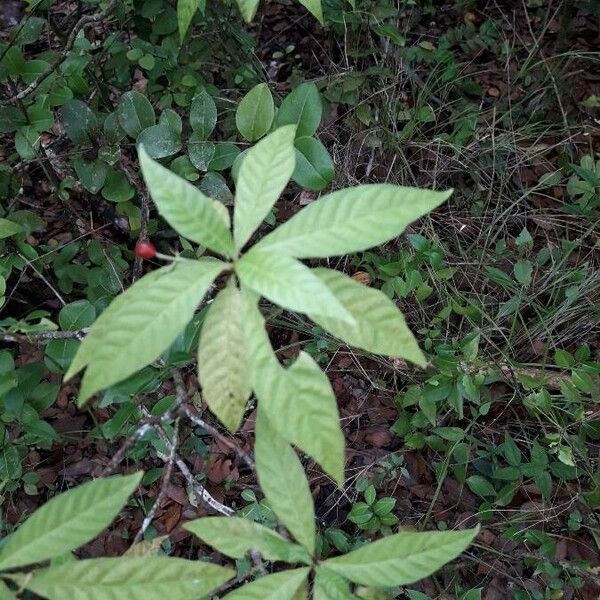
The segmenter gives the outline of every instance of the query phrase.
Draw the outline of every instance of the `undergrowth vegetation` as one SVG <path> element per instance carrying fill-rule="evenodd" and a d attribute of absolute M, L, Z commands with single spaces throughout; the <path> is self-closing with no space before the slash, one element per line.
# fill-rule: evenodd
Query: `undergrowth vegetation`
<path fill-rule="evenodd" d="M 180 597 L 248 598 L 516 600 L 596 599 L 600 589 L 600 464 L 600 285 L 598 223 L 600 207 L 600 10 L 593 0 L 454 1 L 406 0 L 332 0 L 296 2 L 131 0 L 4 0 L 0 10 L 0 597 L 84 597 L 108 597 L 107 587 L 124 586 L 124 597 Z M 68 518 L 87 514 L 85 533 Z"/>

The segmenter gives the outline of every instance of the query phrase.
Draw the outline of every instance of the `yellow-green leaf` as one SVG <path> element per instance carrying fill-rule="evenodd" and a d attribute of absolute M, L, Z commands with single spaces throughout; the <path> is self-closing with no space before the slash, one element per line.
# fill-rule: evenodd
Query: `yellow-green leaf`
<path fill-rule="evenodd" d="M 349 345 L 377 354 L 404 358 L 424 368 L 427 362 L 399 309 L 385 294 L 378 290 L 370 288 L 337 271 L 324 268 L 317 268 L 312 271 L 328 288 L 349 313 L 353 316 L 355 323 L 351 324 L 336 318 L 309 313 L 309 317 L 322 327 Z"/>
<path fill-rule="evenodd" d="M 221 290 L 210 306 L 202 327 L 198 352 L 198 371 L 204 399 L 212 411 L 227 428 L 234 433 L 241 424 L 247 401 L 251 393 L 248 361 L 242 319 L 240 292 L 232 279 L 225 288 Z"/>
<path fill-rule="evenodd" d="M 237 4 L 241 14 L 244 19 L 249 24 L 253 19 L 256 13 L 257 9 L 259 5 L 259 0 L 237 0 Z"/>
<path fill-rule="evenodd" d="M 288 541 L 276 532 L 262 525 L 243 518 L 235 517 L 205 517 L 184 524 L 184 528 L 190 531 L 208 544 L 227 556 L 240 559 L 246 556 L 249 551 L 258 551 L 265 560 L 291 562 L 304 562 L 309 565 L 311 560 L 304 548 Z"/>
<path fill-rule="evenodd" d="M 118 558 L 101 558 L 71 562 L 61 566 L 35 571 L 30 575 L 19 576 L 18 581 L 28 589 L 50 600 L 112 600 L 119 598 L 130 600 L 186 600 L 203 597 L 230 579 L 235 574 L 232 570 L 201 561 L 193 561 L 169 557 L 120 557 Z"/>
<path fill-rule="evenodd" d="M 339 256 L 361 251 L 383 243 L 401 234 L 407 225 L 431 211 L 447 199 L 453 191 L 439 192 L 385 184 L 370 184 L 340 190 L 326 195 L 307 206 L 259 242 L 254 248 L 284 254 L 298 258 L 309 258 Z"/>
<path fill-rule="evenodd" d="M 213 259 L 192 260 L 180 259 L 174 263 L 149 273 L 116 298 L 94 323 L 91 330 L 82 343 L 65 377 L 66 381 L 87 365 L 80 390 L 79 403 L 83 403 L 96 392 L 119 382 L 153 361 L 166 350 L 192 317 L 198 305 L 216 277 L 227 266 L 223 262 Z"/>
<path fill-rule="evenodd" d="M 295 125 L 287 125 L 276 130 L 245 153 L 237 176 L 234 215 L 234 233 L 236 249 L 240 250 L 268 214 L 288 182 L 294 170 L 295 162 L 294 138 L 296 129 Z"/>
<path fill-rule="evenodd" d="M 271 301 L 289 310 L 306 314 L 315 314 L 332 317 L 344 320 L 351 324 L 355 322 L 353 318 L 329 289 L 310 269 L 300 262 L 288 256 L 274 252 L 264 252 L 252 249 L 236 263 L 236 272 L 244 285 Z"/>
<path fill-rule="evenodd" d="M 141 145 L 139 151 L 140 166 L 145 180 L 153 200 L 163 218 L 181 235 L 216 252 L 229 257 L 233 255 L 233 242 L 231 234 L 222 217 L 214 206 L 213 201 L 205 195 L 196 187 L 149 157 Z"/>
<path fill-rule="evenodd" d="M 255 456 L 257 473 L 261 489 L 275 514 L 295 538 L 312 556 L 315 548 L 315 518 L 313 501 L 303 468 L 294 450 L 277 432 L 269 422 L 259 404 L 255 433 Z"/>
<path fill-rule="evenodd" d="M 479 531 L 479 527 L 461 531 L 411 532 L 402 532 L 363 546 L 345 555 L 326 560 L 322 564 L 327 568 L 358 584 L 377 587 L 391 587 L 408 585 L 428 576 L 461 554 L 471 543 Z"/>
<path fill-rule="evenodd" d="M 297 594 L 307 579 L 309 572 L 309 568 L 299 568 L 301 569 L 288 570 L 262 577 L 226 595 L 222 600 L 296 600 Z"/>
<path fill-rule="evenodd" d="M 67 553 L 79 547 L 92 539 L 111 523 L 125 504 L 128 498 L 138 486 L 143 473 L 139 472 L 128 476 L 114 476 L 88 482 L 56 496 L 37 509 L 8 539 L 0 551 L 0 570 L 10 569 L 44 561 Z"/>
<path fill-rule="evenodd" d="M 284 369 L 276 359 L 264 325 L 264 320 L 256 304 L 247 299 L 244 320 L 248 352 L 251 362 L 252 385 L 262 409 L 267 415 L 270 423 L 285 440 L 293 444 L 311 457 L 341 486 L 344 479 L 344 440 L 339 421 L 339 415 L 334 393 L 326 376 L 310 356 L 303 352 L 289 369 Z"/>

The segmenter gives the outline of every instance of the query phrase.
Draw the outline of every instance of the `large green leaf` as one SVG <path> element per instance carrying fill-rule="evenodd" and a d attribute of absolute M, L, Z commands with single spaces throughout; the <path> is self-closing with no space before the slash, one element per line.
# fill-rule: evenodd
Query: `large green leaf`
<path fill-rule="evenodd" d="M 190 123 L 192 128 L 199 138 L 206 140 L 215 128 L 217 120 L 217 109 L 213 98 L 203 89 L 193 100 L 190 110 Z"/>
<path fill-rule="evenodd" d="M 278 111 L 276 121 L 278 126 L 293 124 L 297 125 L 296 134 L 297 137 L 312 136 L 316 131 L 321 121 L 322 115 L 322 103 L 318 89 L 314 83 L 307 82 L 296 87 L 283 101 Z"/>
<path fill-rule="evenodd" d="M 183 41 L 188 29 L 195 14 L 198 9 L 204 14 L 206 4 L 206 0 L 178 0 L 177 7 L 177 17 L 180 40 Z"/>
<path fill-rule="evenodd" d="M 259 0 L 237 0 L 237 4 L 240 11 L 244 19 L 247 23 L 251 22 L 255 15 L 259 4 Z"/>
<path fill-rule="evenodd" d="M 226 256 L 231 256 L 233 252 L 233 243 L 230 232 L 222 217 L 215 208 L 213 202 L 194 186 L 150 158 L 142 146 L 139 150 L 140 163 L 143 175 L 152 197 L 160 213 L 167 222 L 183 236 Z"/>
<path fill-rule="evenodd" d="M 4 570 L 36 563 L 68 553 L 92 539 L 111 523 L 125 504 L 128 498 L 138 486 L 143 473 L 139 472 L 128 476 L 115 476 L 91 481 L 52 498 L 33 513 L 31 517 L 11 535 L 0 551 L 0 569 Z"/>
<path fill-rule="evenodd" d="M 223 554 L 232 558 L 242 559 L 250 551 L 258 551 L 264 559 L 273 561 L 300 562 L 310 564 L 311 559 L 304 548 L 288 541 L 276 532 L 264 526 L 246 519 L 235 517 L 205 517 L 184 524 L 184 528 L 190 531 Z"/>
<path fill-rule="evenodd" d="M 298 542 L 302 544 L 312 556 L 315 546 L 315 518 L 313 501 L 305 474 L 299 459 L 293 449 L 277 432 L 269 422 L 259 404 L 255 434 L 255 456 L 257 473 L 261 489 L 274 512 Z"/>
<path fill-rule="evenodd" d="M 326 560 L 323 565 L 354 582 L 363 585 L 379 587 L 388 587 L 408 585 L 428 576 L 458 556 L 468 547 L 479 531 L 479 527 L 462 531 L 424 532 L 405 532 L 390 536 L 364 546 L 345 555 Z"/>
<path fill-rule="evenodd" d="M 273 302 L 287 309 L 305 314 L 314 313 L 343 319 L 350 323 L 354 323 L 354 319 L 336 298 L 326 285 L 305 265 L 291 257 L 273 252 L 263 252 L 252 249 L 236 263 L 236 272 L 244 285 Z"/>
<path fill-rule="evenodd" d="M 241 101 L 237 109 L 235 117 L 237 128 L 244 139 L 252 142 L 258 140 L 268 132 L 273 122 L 274 116 L 274 102 L 269 88 L 266 83 L 261 83 L 252 88 L 244 97 Z"/>
<path fill-rule="evenodd" d="M 330 474 L 339 485 L 343 485 L 344 453 L 344 440 L 339 421 L 339 415 L 334 394 L 328 379 L 311 357 L 303 352 L 289 369 L 284 369 L 275 358 L 265 327 L 264 319 L 257 306 L 247 303 L 244 320 L 248 354 L 252 363 L 252 386 L 270 423 L 285 440 L 295 445 L 318 462 L 325 471 Z"/>
<path fill-rule="evenodd" d="M 313 588 L 313 600 L 359 600 L 356 596 L 350 592 L 349 583 L 346 579 L 322 565 L 316 567 Z"/>
<path fill-rule="evenodd" d="M 309 313 L 309 317 L 322 327 L 349 345 L 379 354 L 407 359 L 423 368 L 427 362 L 421 351 L 402 314 L 393 302 L 383 292 L 368 287 L 337 271 L 324 268 L 317 268 L 312 271 L 330 290 L 338 300 L 355 319 L 355 325 L 337 319 Z"/>
<path fill-rule="evenodd" d="M 295 128 L 292 124 L 276 130 L 244 154 L 236 181 L 236 189 L 234 219 L 234 230 L 236 249 L 241 249 L 269 212 L 287 184 L 294 170 L 295 159 L 293 142 L 295 133 Z"/>
<path fill-rule="evenodd" d="M 296 360 L 285 373 L 284 388 L 288 388 L 277 401 L 265 407 L 272 423 L 280 431 L 286 431 L 286 439 L 318 462 L 321 466 L 342 487 L 344 480 L 344 437 L 340 426 L 338 409 L 334 393 L 327 377 L 312 358 L 302 351 Z"/>
<path fill-rule="evenodd" d="M 179 259 L 176 263 L 163 267 L 148 274 L 115 299 L 96 321 L 81 345 L 64 379 L 69 379 L 87 365 L 80 390 L 79 403 L 83 403 L 95 393 L 124 379 L 150 363 L 166 350 L 192 317 L 198 305 L 216 277 L 227 266 L 223 262 L 213 259 L 193 260 Z"/>
<path fill-rule="evenodd" d="M 202 327 L 198 353 L 198 370 L 203 396 L 211 410 L 230 431 L 235 432 L 241 424 L 247 401 L 251 393 L 248 361 L 243 328 L 243 319 L 240 292 L 232 279 L 226 288 L 221 290 L 211 305 Z"/>
<path fill-rule="evenodd" d="M 322 190 L 332 181 L 335 173 L 333 162 L 329 153 L 325 147 L 318 139 L 309 136 L 296 139 L 295 143 L 296 151 L 296 164 L 292 179 L 302 187 L 311 190 Z"/>
<path fill-rule="evenodd" d="M 118 120 L 121 127 L 131 138 L 136 139 L 139 134 L 145 129 L 155 124 L 155 113 L 153 108 L 146 96 L 136 91 L 129 91 L 122 95 L 117 111 Z"/>
<path fill-rule="evenodd" d="M 67 563 L 61 566 L 36 571 L 32 574 L 18 577 L 18 581 L 28 589 L 50 600 L 113 600 L 120 598 L 131 600 L 186 600 L 203 597 L 230 579 L 235 574 L 232 570 L 200 561 L 190 561 L 178 558 L 164 557 L 121 557 L 117 558 L 101 558 Z"/>
<path fill-rule="evenodd" d="M 299 258 L 339 256 L 364 250 L 385 242 L 401 234 L 407 225 L 437 207 L 449 197 L 452 191 L 440 192 L 382 184 L 369 184 L 341 190 L 326 195 L 309 205 L 258 243 L 256 248 L 278 252 Z"/>
<path fill-rule="evenodd" d="M 295 600 L 296 596 L 302 585 L 306 582 L 309 572 L 309 568 L 298 568 L 300 569 L 289 570 L 265 576 L 250 583 L 226 595 L 222 600 Z"/>

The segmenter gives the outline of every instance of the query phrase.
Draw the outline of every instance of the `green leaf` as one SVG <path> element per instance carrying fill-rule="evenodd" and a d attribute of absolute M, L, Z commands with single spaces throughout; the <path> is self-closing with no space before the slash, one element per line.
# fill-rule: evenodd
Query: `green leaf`
<path fill-rule="evenodd" d="M 204 14 L 206 5 L 206 0 L 178 0 L 177 7 L 177 18 L 180 37 L 180 41 L 183 42 L 188 29 L 195 14 L 198 9 Z"/>
<path fill-rule="evenodd" d="M 60 311 L 58 319 L 61 329 L 75 331 L 91 325 L 96 317 L 96 309 L 88 300 L 83 299 L 65 305 Z"/>
<path fill-rule="evenodd" d="M 66 133 L 75 144 L 83 145 L 90 144 L 93 138 L 92 129 L 98 125 L 98 122 L 95 115 L 85 103 L 80 100 L 72 99 L 65 103 L 61 108 L 60 113 Z"/>
<path fill-rule="evenodd" d="M 293 142 L 295 130 L 294 126 L 286 126 L 276 130 L 246 153 L 241 164 L 237 178 L 236 189 L 234 219 L 234 233 L 237 250 L 241 249 L 269 212 L 287 184 L 294 170 L 295 163 Z"/>
<path fill-rule="evenodd" d="M 249 24 L 253 19 L 256 13 L 257 9 L 259 5 L 259 0 L 237 0 L 237 4 L 241 14 L 244 19 Z"/>
<path fill-rule="evenodd" d="M 198 370 L 203 396 L 210 409 L 229 430 L 234 432 L 240 427 L 247 401 L 251 394 L 249 368 L 243 328 L 240 292 L 231 278 L 226 288 L 220 291 L 210 306 L 202 327 L 198 353 Z"/>
<path fill-rule="evenodd" d="M 116 203 L 124 202 L 131 199 L 135 194 L 134 190 L 123 173 L 112 169 L 108 171 L 105 183 L 102 189 L 102 196 L 108 201 Z"/>
<path fill-rule="evenodd" d="M 313 83 L 306 82 L 296 87 L 283 101 L 278 111 L 276 121 L 278 127 L 285 125 L 293 124 L 297 126 L 296 131 L 296 137 L 312 136 L 316 131 L 321 121 L 322 115 L 322 104 L 319 92 L 317 86 Z"/>
<path fill-rule="evenodd" d="M 473 475 L 466 479 L 466 482 L 471 491 L 476 494 L 483 497 L 496 497 L 496 491 L 492 484 L 488 480 L 481 476 L 477 475 Z"/>
<path fill-rule="evenodd" d="M 318 20 L 321 25 L 324 25 L 324 22 L 322 10 L 321 0 L 299 0 L 300 4 L 301 4 Z"/>
<path fill-rule="evenodd" d="M 521 285 L 527 286 L 531 283 L 532 277 L 533 267 L 531 262 L 527 260 L 520 260 L 515 263 L 513 270 L 516 279 Z"/>
<path fill-rule="evenodd" d="M 72 163 L 78 178 L 83 186 L 92 194 L 97 194 L 101 189 L 105 183 L 108 171 L 107 165 L 102 160 L 97 159 L 89 163 L 84 160 L 82 156 L 77 156 Z"/>
<path fill-rule="evenodd" d="M 127 598 L 127 600 L 186 600 L 203 597 L 230 579 L 235 574 L 232 570 L 201 561 L 190 561 L 178 558 L 166 557 L 120 557 L 116 558 L 100 558 L 73 562 L 37 571 L 29 575 L 19 576 L 18 580 L 28 589 L 50 600 L 111 600 L 118 598 Z"/>
<path fill-rule="evenodd" d="M 276 532 L 262 525 L 243 518 L 235 517 L 205 517 L 184 524 L 184 528 L 192 532 L 206 543 L 228 557 L 239 559 L 244 558 L 250 550 L 259 552 L 264 559 L 272 561 L 303 562 L 310 564 L 311 560 L 305 549 L 288 541 Z"/>
<path fill-rule="evenodd" d="M 357 600 L 356 596 L 350 592 L 349 583 L 346 579 L 323 565 L 319 565 L 316 569 L 313 587 L 313 600 Z"/>
<path fill-rule="evenodd" d="M 12 236 L 19 233 L 23 232 L 22 226 L 10 220 L 4 218 L 0 218 L 0 239 L 4 239 Z"/>
<path fill-rule="evenodd" d="M 275 358 L 265 327 L 264 320 L 257 306 L 247 306 L 244 321 L 248 353 L 252 366 L 252 386 L 270 423 L 285 440 L 295 445 L 318 462 L 325 471 L 342 487 L 343 482 L 344 456 L 344 439 L 339 423 L 339 415 L 334 394 L 328 379 L 311 357 L 303 352 L 289 369 L 284 369 Z"/>
<path fill-rule="evenodd" d="M 179 133 L 167 124 L 163 122 L 147 128 L 142 131 L 137 138 L 137 142 L 142 146 L 151 158 L 158 159 L 170 156 L 177 153 L 181 149 L 182 145 L 181 139 Z"/>
<path fill-rule="evenodd" d="M 199 138 L 206 140 L 215 128 L 217 120 L 217 109 L 213 98 L 203 89 L 193 100 L 190 110 L 190 123 L 192 128 Z"/>
<path fill-rule="evenodd" d="M 111 523 L 125 504 L 128 498 L 138 486 L 143 474 L 139 472 L 128 476 L 114 476 L 89 482 L 56 496 L 41 506 L 8 539 L 0 551 L 0 569 L 4 570 L 40 562 L 70 552 L 92 539 Z"/>
<path fill-rule="evenodd" d="M 377 354 L 407 359 L 423 368 L 427 362 L 421 351 L 402 314 L 393 302 L 383 292 L 368 287 L 337 271 L 324 268 L 316 268 L 311 271 L 321 280 L 355 320 L 353 325 L 334 317 L 330 317 L 309 313 L 310 318 L 333 335 L 349 345 Z"/>
<path fill-rule="evenodd" d="M 312 258 L 344 255 L 364 250 L 383 243 L 401 234 L 407 225 L 429 212 L 446 200 L 453 191 L 439 192 L 382 184 L 369 184 L 341 190 L 326 195 L 309 205 L 259 242 L 255 248 L 279 252 L 298 258 Z"/>
<path fill-rule="evenodd" d="M 260 486 L 274 513 L 296 539 L 313 556 L 315 548 L 315 518 L 313 501 L 305 474 L 299 459 L 290 445 L 276 432 L 259 404 L 257 415 L 255 434 L 255 453 L 256 467 Z"/>
<path fill-rule="evenodd" d="M 311 314 L 337 318 L 354 325 L 355 320 L 323 282 L 310 269 L 300 262 L 287 256 L 269 252 L 263 252 L 252 249 L 236 263 L 236 272 L 244 285 L 273 302 L 289 310 L 307 314 Z"/>
<path fill-rule="evenodd" d="M 80 406 L 95 393 L 124 379 L 150 363 L 166 350 L 192 317 L 197 307 L 215 278 L 227 266 L 223 262 L 213 259 L 194 260 L 179 259 L 175 264 L 166 266 L 150 273 L 138 281 L 125 292 L 117 297 L 95 322 L 91 330 L 82 343 L 64 379 L 69 379 L 85 366 L 88 366 L 82 381 L 79 399 Z"/>
<path fill-rule="evenodd" d="M 300 137 L 295 140 L 296 156 L 296 164 L 292 179 L 302 187 L 311 190 L 322 190 L 333 180 L 334 174 L 334 167 L 333 162 L 329 153 L 323 144 L 317 139 L 313 137 Z"/>
<path fill-rule="evenodd" d="M 306 581 L 310 570 L 309 568 L 299 568 L 301 569 L 288 570 L 262 577 L 235 590 L 223 597 L 223 600 L 295 600 L 298 592 Z"/>
<path fill-rule="evenodd" d="M 159 212 L 168 223 L 183 236 L 226 256 L 231 256 L 233 252 L 233 243 L 229 229 L 210 198 L 208 198 L 194 186 L 150 158 L 142 146 L 139 150 L 140 163 L 143 175 L 153 200 L 158 208 Z"/>
<path fill-rule="evenodd" d="M 142 93 L 135 91 L 129 91 L 122 95 L 117 111 L 118 120 L 121 127 L 131 138 L 136 139 L 139 134 L 145 129 L 155 124 L 156 120 L 154 109 L 148 99 Z"/>
<path fill-rule="evenodd" d="M 479 527 L 462 531 L 424 532 L 422 533 L 404 532 L 390 536 L 364 546 L 345 555 L 326 560 L 322 564 L 328 568 L 358 584 L 379 587 L 388 587 L 408 585 L 428 576 L 459 555 L 468 547 L 479 531 Z"/>
<path fill-rule="evenodd" d="M 205 172 L 209 169 L 211 161 L 212 161 L 216 150 L 216 146 L 213 142 L 204 140 L 195 131 L 188 140 L 188 152 L 190 160 L 194 166 L 199 170 Z"/>
<path fill-rule="evenodd" d="M 503 446 L 503 453 L 508 463 L 513 466 L 519 466 L 521 463 L 521 453 L 518 447 L 512 437 L 507 433 L 505 433 L 505 438 Z"/>
<path fill-rule="evenodd" d="M 209 169 L 219 171 L 231 168 L 240 152 L 239 148 L 233 143 L 227 142 L 216 143 L 214 154 L 209 164 Z"/>
<path fill-rule="evenodd" d="M 251 142 L 258 140 L 268 132 L 273 122 L 274 114 L 274 102 L 269 88 L 266 83 L 261 83 L 252 88 L 244 97 L 241 101 L 237 109 L 235 117 L 237 128 L 244 139 Z"/>

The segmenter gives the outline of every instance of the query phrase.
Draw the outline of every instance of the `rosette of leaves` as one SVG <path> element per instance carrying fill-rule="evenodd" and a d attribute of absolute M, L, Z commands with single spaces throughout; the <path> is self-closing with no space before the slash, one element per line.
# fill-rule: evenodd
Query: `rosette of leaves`
<path fill-rule="evenodd" d="M 242 559 L 251 551 L 257 551 L 267 560 L 287 563 L 291 568 L 259 578 L 227 594 L 223 600 L 248 600 L 258 598 L 262 600 L 304 600 L 310 597 L 316 600 L 359 600 L 351 591 L 351 585 L 386 588 L 408 585 L 428 576 L 459 555 L 472 542 L 479 528 L 459 531 L 415 532 L 401 532 L 362 546 L 343 555 L 322 560 L 317 552 L 314 504 L 303 469 L 294 451 L 275 429 L 263 408 L 259 407 L 256 428 L 255 454 L 260 486 L 274 513 L 290 532 L 295 541 L 291 541 L 263 525 L 239 517 L 207 517 L 187 523 L 184 527 L 225 555 L 235 559 Z M 312 593 L 309 593 L 309 577 L 312 571 Z"/>
<path fill-rule="evenodd" d="M 276 114 L 272 95 L 266 83 L 259 84 L 249 91 L 241 101 L 236 112 L 236 125 L 242 137 L 248 141 L 254 142 L 260 139 L 272 129 L 286 125 L 296 125 L 295 144 L 295 168 L 291 179 L 307 190 L 322 190 L 330 184 L 334 176 L 334 166 L 330 154 L 315 134 L 321 122 L 323 110 L 320 94 L 315 84 L 307 82 L 296 87 L 283 101 Z M 239 157 L 233 168 L 234 179 L 243 157 Z"/>
<path fill-rule="evenodd" d="M 6 599 L 17 598 L 17 591 L 27 590 L 50 600 L 62 600 L 66 598 L 87 598 L 97 600 L 108 600 L 116 598 L 142 598 L 146 600 L 181 599 L 204 597 L 230 579 L 235 574 L 232 570 L 205 562 L 153 555 L 140 543 L 122 557 L 76 560 L 70 553 L 94 538 L 113 521 L 141 481 L 143 472 L 125 476 L 114 476 L 89 482 L 54 497 L 37 510 L 2 543 L 0 550 L 0 597 Z M 49 567 L 34 568 L 36 564 L 51 560 Z"/>
<path fill-rule="evenodd" d="M 344 444 L 335 398 L 329 380 L 310 356 L 303 351 L 289 369 L 281 366 L 270 344 L 258 302 L 261 296 L 285 309 L 302 313 L 345 343 L 367 351 L 407 359 L 423 367 L 426 361 L 397 306 L 382 292 L 368 288 L 340 272 L 321 267 L 311 269 L 300 260 L 345 255 L 378 245 L 398 236 L 406 226 L 444 202 L 450 194 L 378 183 L 344 189 L 325 195 L 247 249 L 248 243 L 279 197 L 294 172 L 296 125 L 286 125 L 274 131 L 249 150 L 239 168 L 233 219 L 224 205 L 204 195 L 200 190 L 151 159 L 143 147 L 138 150 L 142 172 L 159 213 L 180 235 L 221 255 L 221 259 L 205 257 L 193 261 L 176 256 L 171 264 L 149 273 L 113 301 L 99 317 L 83 341 L 65 377 L 66 381 L 85 368 L 79 396 L 80 406 L 100 390 L 116 384 L 156 360 L 180 334 L 219 275 L 227 274 L 227 283 L 211 303 L 202 328 L 198 353 L 198 370 L 204 398 L 213 412 L 230 431 L 239 428 L 252 390 L 279 435 L 315 460 L 340 486 L 343 482 Z"/>

